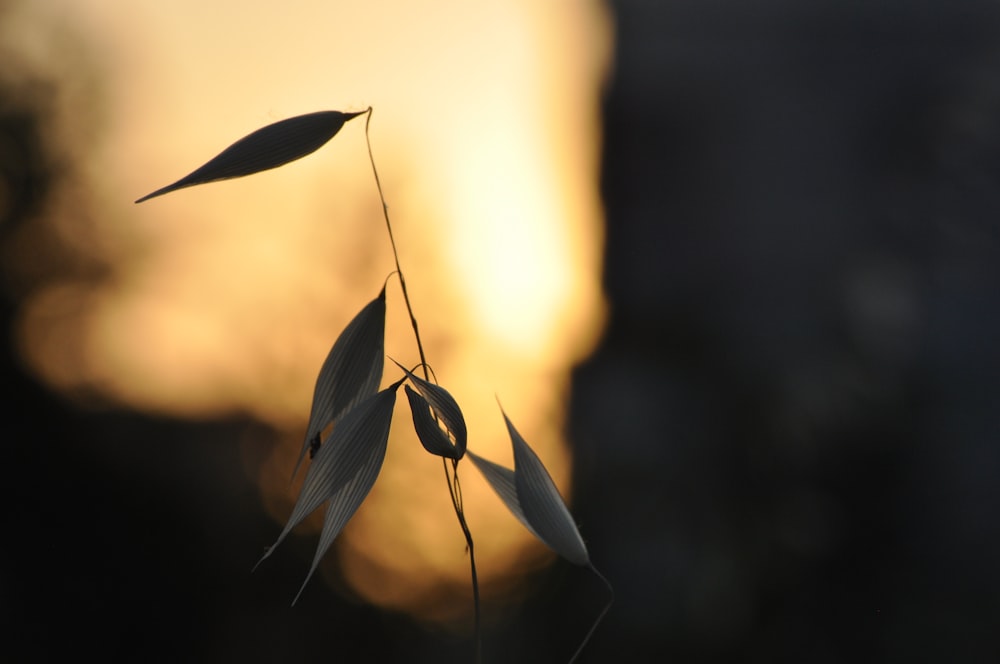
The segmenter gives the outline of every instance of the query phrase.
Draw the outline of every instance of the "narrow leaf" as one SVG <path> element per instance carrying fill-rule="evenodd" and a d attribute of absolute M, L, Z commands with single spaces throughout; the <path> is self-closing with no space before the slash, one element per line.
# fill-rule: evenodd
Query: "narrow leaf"
<path fill-rule="evenodd" d="M 526 518 L 518 500 L 514 476 L 514 471 L 486 459 L 468 451 L 467 455 L 517 520 L 523 524 L 535 537 L 544 542 L 543 538 L 536 532 Z"/>
<path fill-rule="evenodd" d="M 405 373 L 431 408 L 434 414 L 444 425 L 454 439 L 455 455 L 448 458 L 460 459 L 464 456 L 467 446 L 467 430 L 464 417 L 457 403 L 447 390 L 441 387 L 420 378 L 393 360 Z"/>
<path fill-rule="evenodd" d="M 385 456 L 397 385 L 390 388 L 392 400 L 386 399 L 380 406 L 380 412 L 370 422 L 370 428 L 365 431 L 364 437 L 370 447 L 368 455 L 355 475 L 335 493 L 331 497 L 327 506 L 322 533 L 309 572 L 292 603 L 294 605 L 317 568 L 320 561 L 334 541 L 365 499 L 373 486 L 381 469 Z"/>
<path fill-rule="evenodd" d="M 573 519 L 547 471 L 504 413 L 504 418 L 514 447 L 515 470 L 511 470 L 482 458 L 470 451 L 468 456 L 515 517 L 536 537 L 566 559 L 590 569 L 607 587 L 611 596 L 608 603 L 598 616 L 569 661 L 574 662 L 582 651 L 613 602 L 614 592 L 609 582 L 591 563 L 585 546 Z"/>
<path fill-rule="evenodd" d="M 309 467 L 297 502 L 281 534 L 257 564 L 266 559 L 296 526 L 323 503 L 338 495 L 346 486 L 360 476 L 364 479 L 369 472 L 377 475 L 381 465 L 396 397 L 396 391 L 403 380 L 368 398 L 346 413 L 337 424 Z M 340 514 L 345 523 L 354 512 Z M 345 510 L 353 503 L 349 501 L 338 509 Z"/>
<path fill-rule="evenodd" d="M 320 434 L 329 424 L 362 400 L 376 393 L 382 376 L 384 364 L 385 292 L 384 286 L 377 298 L 366 305 L 346 327 L 335 342 L 321 368 L 315 385 L 310 415 L 304 442 L 293 472 L 294 478 L 310 446 L 318 442 Z"/>
<path fill-rule="evenodd" d="M 344 113 L 337 111 L 320 111 L 290 118 L 268 125 L 248 135 L 234 143 L 202 166 L 186 176 L 135 201 L 137 203 L 183 188 L 216 181 L 241 177 L 280 166 L 305 156 L 315 151 L 331 139 L 347 121 L 365 112 Z"/>
<path fill-rule="evenodd" d="M 504 417 L 512 442 L 514 453 L 514 480 L 519 503 L 525 517 L 541 540 L 563 557 L 576 564 L 589 566 L 589 555 L 574 520 L 546 469 L 540 460 L 524 440 L 504 412 Z"/>
<path fill-rule="evenodd" d="M 430 404 L 417 392 L 413 390 L 408 385 L 404 387 L 409 403 L 415 431 L 423 447 L 431 454 L 452 459 L 459 459 L 458 451 L 448 436 L 441 428 L 432 413 Z"/>

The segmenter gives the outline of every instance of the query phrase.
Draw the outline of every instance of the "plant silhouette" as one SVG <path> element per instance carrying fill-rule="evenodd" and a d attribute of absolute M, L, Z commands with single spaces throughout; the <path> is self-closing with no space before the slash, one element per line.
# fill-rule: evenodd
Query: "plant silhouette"
<path fill-rule="evenodd" d="M 460 461 L 467 455 L 515 517 L 538 539 L 568 561 L 589 568 L 608 589 L 611 597 L 569 661 L 575 660 L 614 600 L 611 585 L 592 564 L 585 544 L 568 509 L 544 465 L 501 409 L 514 451 L 514 469 L 500 466 L 467 450 L 467 430 L 460 407 L 448 391 L 433 380 L 400 264 L 386 202 L 368 136 L 373 109 L 358 112 L 320 111 L 277 121 L 245 136 L 188 175 L 141 198 L 136 203 L 192 186 L 249 175 L 278 167 L 312 153 L 332 139 L 348 121 L 366 114 L 365 131 L 369 158 L 383 211 L 398 278 L 419 354 L 422 378 L 393 360 L 403 376 L 379 392 L 384 370 L 385 288 L 352 319 L 334 343 L 318 374 L 305 437 L 293 473 L 293 478 L 308 453 L 311 459 L 298 499 L 281 533 L 254 568 L 267 559 L 296 526 L 325 503 L 326 510 L 319 542 L 309 572 L 292 602 L 294 606 L 325 553 L 367 496 L 378 477 L 385 456 L 398 387 L 403 386 L 410 407 L 415 434 L 426 451 L 441 458 L 452 505 L 467 543 L 475 616 L 475 662 L 481 661 L 480 598 L 473 537 L 466 521 L 458 472 Z"/>

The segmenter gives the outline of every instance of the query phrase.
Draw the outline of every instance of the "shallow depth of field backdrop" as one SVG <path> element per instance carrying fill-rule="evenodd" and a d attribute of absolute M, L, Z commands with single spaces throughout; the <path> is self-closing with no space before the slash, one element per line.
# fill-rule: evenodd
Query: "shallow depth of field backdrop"
<path fill-rule="evenodd" d="M 294 610 L 287 608 L 311 560 L 315 537 L 308 524 L 251 576 L 250 568 L 279 530 L 296 494 L 288 484 L 318 367 L 342 326 L 379 288 L 392 266 L 359 122 L 349 123 L 322 151 L 277 171 L 182 192 L 135 207 L 130 201 L 185 174 L 240 136 L 272 121 L 314 110 L 375 108 L 371 138 L 430 361 L 470 419 L 470 449 L 510 463 L 495 393 L 568 494 L 595 563 L 616 586 L 617 600 L 582 661 L 994 661 L 1000 654 L 1000 442 L 997 338 L 1000 334 L 1000 9 L 988 2 L 789 3 L 488 2 L 260 3 L 0 2 L 0 200 L 6 432 L 5 545 L 0 551 L 1 658 L 51 659 L 64 646 L 112 659 L 223 661 L 470 661 L 467 560 L 439 467 L 409 435 L 393 435 L 382 479 Z M 484 577 L 487 662 L 552 662 L 566 659 L 605 600 L 599 584 L 531 541 L 468 464 L 462 465 L 466 507 Z M 387 351 L 405 363 L 416 360 L 397 287 L 389 283 Z"/>

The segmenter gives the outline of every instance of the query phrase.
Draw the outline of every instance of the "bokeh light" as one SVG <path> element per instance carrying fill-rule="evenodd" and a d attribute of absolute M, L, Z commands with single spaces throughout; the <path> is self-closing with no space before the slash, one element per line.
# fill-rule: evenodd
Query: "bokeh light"
<path fill-rule="evenodd" d="M 100 265 L 101 270 L 63 269 L 35 291 L 21 314 L 20 339 L 25 361 L 48 383 L 72 396 L 190 419 L 246 413 L 274 427 L 282 441 L 265 460 L 247 455 L 246 470 L 259 479 L 263 500 L 279 523 L 287 517 L 296 493 L 287 483 L 305 427 L 313 382 L 329 347 L 347 321 L 380 289 L 393 265 L 360 122 L 351 122 L 321 151 L 300 162 L 251 178 L 183 191 L 136 207 L 130 201 L 187 173 L 233 141 L 272 121 L 314 110 L 375 108 L 371 137 L 412 299 L 435 373 L 462 405 L 469 423 L 471 449 L 510 466 L 511 456 L 496 396 L 567 494 L 570 461 L 562 432 L 570 368 L 594 348 L 604 316 L 600 287 L 602 226 L 597 186 L 599 94 L 610 51 L 609 21 L 598 2 L 425 2 L 313 3 L 181 2 L 60 0 L 23 7 L 18 26 L 70 24 L 97 49 L 102 79 L 61 98 L 68 152 L 80 148 L 77 190 L 61 193 L 44 221 L 84 265 Z M 406 403 L 400 403 L 383 477 L 339 543 L 339 563 L 353 589 L 373 602 L 430 617 L 454 618 L 468 607 L 468 565 L 438 460 L 426 455 L 409 432 Z M 508 592 L 518 576 L 550 557 L 507 512 L 478 475 L 465 465 L 461 479 L 485 591 Z M 415 363 L 416 350 L 397 286 L 390 281 L 386 352 L 403 363 Z M 82 135 L 73 113 L 99 114 L 100 136 Z M 36 58 L 55 58 L 65 51 L 27 48 Z"/>

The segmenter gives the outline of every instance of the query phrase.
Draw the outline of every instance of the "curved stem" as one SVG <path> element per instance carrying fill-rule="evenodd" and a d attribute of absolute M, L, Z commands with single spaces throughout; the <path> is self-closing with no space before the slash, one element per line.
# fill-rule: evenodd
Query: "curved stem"
<path fill-rule="evenodd" d="M 475 663 L 481 662 L 481 628 L 479 587 L 474 554 L 474 542 L 465 518 L 460 485 L 457 472 L 458 460 L 454 460 L 449 472 L 448 460 L 443 458 L 444 470 L 453 506 L 465 539 L 470 561 L 474 605 Z M 418 326 L 409 297 L 388 213 L 388 209 L 375 163 L 370 141 L 369 128 L 374 109 L 370 107 L 366 110 L 367 115 L 365 130 L 367 148 L 381 204 L 403 297 L 414 334 L 425 380 L 430 380 L 428 368 Z"/>

